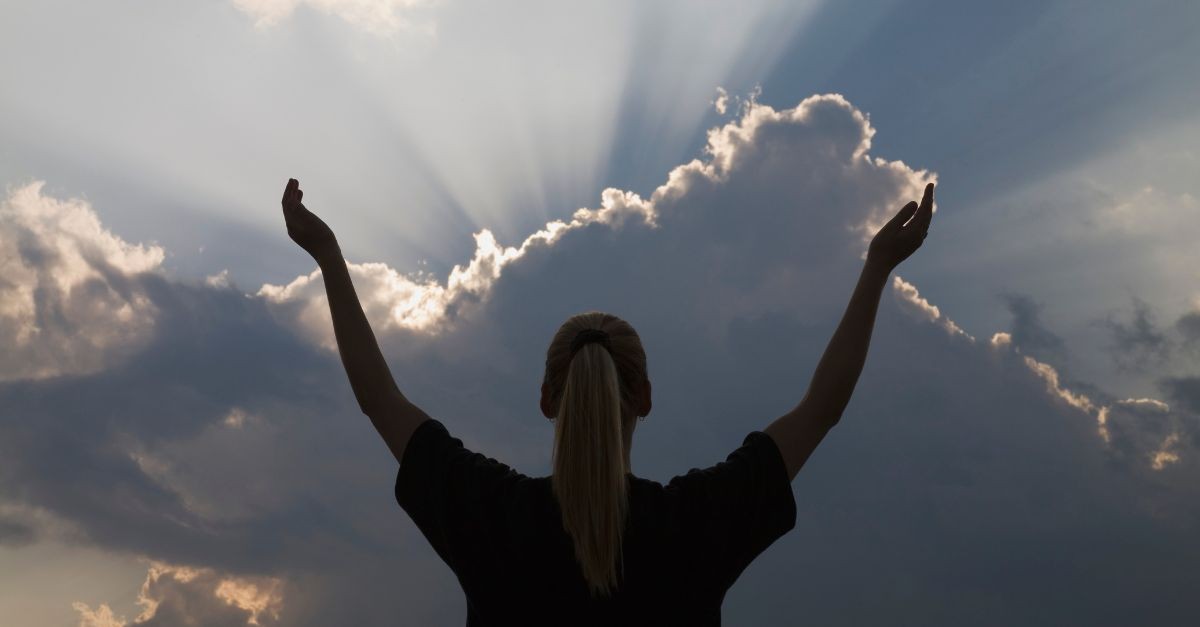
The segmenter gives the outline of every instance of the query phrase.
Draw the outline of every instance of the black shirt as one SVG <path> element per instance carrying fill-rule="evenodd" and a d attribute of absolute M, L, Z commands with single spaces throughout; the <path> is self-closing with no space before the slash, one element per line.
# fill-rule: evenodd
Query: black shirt
<path fill-rule="evenodd" d="M 723 596 L 752 560 L 795 525 L 796 505 L 783 459 L 771 436 L 755 430 L 724 461 L 671 479 L 666 486 L 628 473 L 630 507 L 623 548 L 624 564 L 620 587 L 611 597 L 591 599 L 550 486 L 550 477 L 528 477 L 491 458 L 469 450 L 436 419 L 429 419 L 417 427 L 403 455 L 395 489 L 395 498 L 458 578 L 467 598 L 467 627 L 518 625 L 588 626 L 592 625 L 719 626 Z"/>

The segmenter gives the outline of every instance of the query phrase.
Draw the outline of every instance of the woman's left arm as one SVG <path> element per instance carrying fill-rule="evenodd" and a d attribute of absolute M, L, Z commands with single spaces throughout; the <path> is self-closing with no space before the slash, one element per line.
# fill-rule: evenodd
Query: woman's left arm
<path fill-rule="evenodd" d="M 289 236 L 314 258 L 321 270 L 329 304 L 338 349 L 352 388 L 361 410 L 368 416 L 398 462 L 402 460 L 405 448 L 412 434 L 429 416 L 405 398 L 396 385 L 360 304 L 339 246 L 332 231 L 321 219 L 304 207 L 298 181 L 290 178 L 283 196 L 282 205 Z"/>

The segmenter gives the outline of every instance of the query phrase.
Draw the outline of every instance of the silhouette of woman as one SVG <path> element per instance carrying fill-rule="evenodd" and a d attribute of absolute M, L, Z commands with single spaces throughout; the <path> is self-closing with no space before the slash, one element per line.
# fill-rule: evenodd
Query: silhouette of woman
<path fill-rule="evenodd" d="M 892 270 L 921 246 L 931 222 L 934 185 L 927 185 L 921 203 L 909 202 L 875 235 L 850 302 L 799 404 L 760 431 L 753 431 L 723 462 L 673 478 L 666 486 L 632 475 L 629 462 L 635 424 L 651 412 L 651 390 L 645 353 L 633 327 L 614 315 L 593 311 L 572 316 L 559 328 L 548 347 L 540 410 L 554 425 L 553 475 L 530 478 L 489 457 L 466 449 L 442 424 L 411 403 L 397 388 L 358 300 L 335 236 L 326 224 L 304 207 L 298 181 L 290 178 L 281 201 L 289 236 L 315 259 L 322 271 L 339 351 L 357 401 L 400 464 L 394 496 L 461 583 L 467 599 L 467 626 L 720 625 L 723 596 L 751 561 L 795 525 L 796 508 L 790 482 L 844 411 L 864 364 L 880 296 Z"/>

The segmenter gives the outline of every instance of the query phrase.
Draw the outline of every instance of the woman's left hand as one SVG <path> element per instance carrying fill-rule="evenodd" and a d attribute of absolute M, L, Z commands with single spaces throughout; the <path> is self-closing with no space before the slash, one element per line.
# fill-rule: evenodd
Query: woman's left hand
<path fill-rule="evenodd" d="M 934 183 L 928 183 L 925 188 L 923 199 L 919 205 L 914 201 L 901 208 L 895 216 L 879 230 L 870 243 L 868 251 L 868 261 L 882 264 L 889 272 L 920 248 L 928 232 L 933 213 Z"/>
<path fill-rule="evenodd" d="M 319 260 L 323 257 L 338 252 L 338 245 L 334 234 L 327 224 L 305 207 L 301 202 L 303 194 L 296 179 L 289 179 L 282 198 L 282 206 L 288 233 L 291 238 L 315 259 Z"/>

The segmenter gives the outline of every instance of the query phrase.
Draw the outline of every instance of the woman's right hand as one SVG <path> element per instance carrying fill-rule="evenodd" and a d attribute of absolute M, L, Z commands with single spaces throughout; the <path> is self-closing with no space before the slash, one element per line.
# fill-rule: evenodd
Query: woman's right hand
<path fill-rule="evenodd" d="M 925 189 L 924 196 L 920 204 L 914 201 L 907 204 L 876 233 L 869 246 L 867 260 L 892 270 L 920 247 L 926 237 L 933 213 L 933 197 L 934 183 L 929 183 Z"/>
<path fill-rule="evenodd" d="M 337 241 L 332 231 L 326 223 L 306 208 L 302 202 L 303 193 L 297 179 L 289 179 L 282 198 L 282 206 L 288 234 L 294 241 L 319 262 L 325 257 L 331 256 L 340 257 Z"/>

